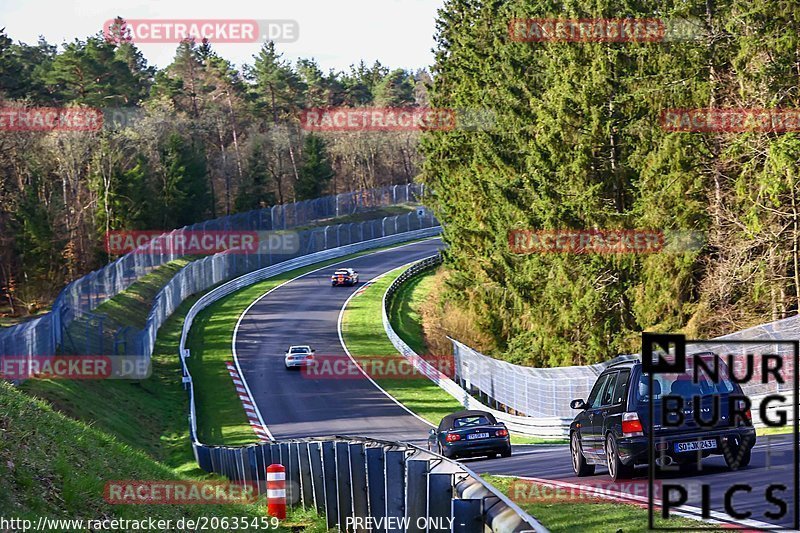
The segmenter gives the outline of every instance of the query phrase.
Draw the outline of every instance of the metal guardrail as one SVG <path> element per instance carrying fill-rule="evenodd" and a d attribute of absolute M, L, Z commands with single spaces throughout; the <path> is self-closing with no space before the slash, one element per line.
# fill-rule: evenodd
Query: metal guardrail
<path fill-rule="evenodd" d="M 272 463 L 281 463 L 287 470 L 287 503 L 313 509 L 326 516 L 327 527 L 354 532 L 371 531 L 428 533 L 452 531 L 481 533 L 487 529 L 498 532 L 548 531 L 537 520 L 526 513 L 507 497 L 461 464 L 408 443 L 381 441 L 368 438 L 339 436 L 265 443 L 241 447 L 212 446 L 201 443 L 197 437 L 197 416 L 192 379 L 185 360 L 191 355 L 185 344 L 193 321 L 201 310 L 239 289 L 290 270 L 365 250 L 439 234 L 441 227 L 435 227 L 372 240 L 312 254 L 249 273 L 217 287 L 200 298 L 187 313 L 181 334 L 180 352 L 184 383 L 189 393 L 190 405 L 189 425 L 195 457 L 205 471 L 219 473 L 234 481 L 252 482 L 261 494 L 266 491 L 266 467 Z M 381 520 L 392 517 L 392 522 L 371 522 L 373 527 L 365 527 L 361 519 Z"/>
<path fill-rule="evenodd" d="M 477 409 L 490 412 L 500 421 L 504 422 L 510 431 L 527 436 L 550 438 L 563 438 L 568 436 L 569 424 L 573 418 L 542 417 L 538 418 L 514 415 L 491 407 L 477 399 L 459 383 L 458 366 L 455 366 L 455 381 L 437 369 L 418 354 L 394 331 L 388 316 L 392 297 L 402 284 L 411 278 L 440 264 L 442 257 L 438 254 L 419 261 L 407 269 L 390 284 L 383 296 L 382 315 L 384 330 L 394 346 L 414 367 L 454 398 L 467 409 Z"/>

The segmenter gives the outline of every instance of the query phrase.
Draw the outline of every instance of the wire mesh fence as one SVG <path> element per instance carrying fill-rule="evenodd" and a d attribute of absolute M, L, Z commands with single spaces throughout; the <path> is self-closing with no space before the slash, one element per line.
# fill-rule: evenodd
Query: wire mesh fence
<path fill-rule="evenodd" d="M 548 417 L 571 418 L 575 412 L 568 406 L 572 399 L 587 398 L 599 374 L 610 364 L 627 359 L 639 359 L 640 355 L 622 355 L 609 361 L 593 365 L 552 368 L 535 368 L 516 365 L 484 355 L 458 341 L 452 339 L 456 380 L 464 389 L 498 407 L 531 417 Z M 686 354 L 712 352 L 719 356 L 737 378 L 742 379 L 748 374 L 747 364 L 752 367 L 753 377 L 747 382 L 741 383 L 743 393 L 752 399 L 754 423 L 762 424 L 761 415 L 756 409 L 766 395 L 780 393 L 787 399 L 774 407 L 789 405 L 793 402 L 794 357 L 791 344 L 774 342 L 796 340 L 800 331 L 800 315 L 743 330 L 701 343 L 687 344 Z M 772 354 L 781 357 L 782 379 L 759 380 L 765 372 L 758 370 L 763 363 L 762 356 Z M 756 340 L 764 343 L 745 343 L 731 344 L 715 343 L 714 340 Z M 753 356 L 748 364 L 748 354 Z"/>
<path fill-rule="evenodd" d="M 241 213 L 195 224 L 166 233 L 149 241 L 145 253 L 141 248 L 127 253 L 104 267 L 70 283 L 57 297 L 50 312 L 30 321 L 0 330 L 0 354 L 18 356 L 47 356 L 62 351 L 83 353 L 142 354 L 142 338 L 133 331 L 114 327 L 99 314 L 93 312 L 99 305 L 123 291 L 159 266 L 184 256 L 184 249 L 166 244 L 177 242 L 190 232 L 223 232 L 238 231 L 269 232 L 272 236 L 297 227 L 300 239 L 296 250 L 288 255 L 265 239 L 254 253 L 206 257 L 202 267 L 194 266 L 192 272 L 204 279 L 185 280 L 182 286 L 171 285 L 169 292 L 159 298 L 161 312 L 175 309 L 170 303 L 173 294 L 208 286 L 206 268 L 212 269 L 211 278 L 219 281 L 233 275 L 300 255 L 345 244 L 409 230 L 430 222 L 430 218 L 413 213 L 371 221 L 303 229 L 303 225 L 319 224 L 327 219 L 355 214 L 376 207 L 419 202 L 423 191 L 419 184 L 405 184 L 347 193 Z M 160 314 L 151 318 L 161 323 L 162 318 Z M 80 319 L 78 329 L 69 326 Z M 147 330 L 152 329 L 149 318 Z"/>

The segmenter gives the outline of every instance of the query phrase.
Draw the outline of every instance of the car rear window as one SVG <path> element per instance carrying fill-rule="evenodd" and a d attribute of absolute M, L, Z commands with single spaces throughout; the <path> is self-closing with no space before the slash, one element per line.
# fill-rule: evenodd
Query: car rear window
<path fill-rule="evenodd" d="M 455 419 L 453 423 L 453 428 L 461 428 L 484 425 L 489 425 L 492 423 L 484 416 L 469 416 Z"/>
<path fill-rule="evenodd" d="M 721 359 L 717 358 L 718 370 L 718 375 L 716 379 L 705 371 L 702 367 L 698 367 L 698 383 L 693 383 L 693 375 L 694 371 L 690 363 L 691 358 L 687 358 L 687 369 L 685 373 L 661 373 L 654 375 L 652 397 L 657 400 L 666 395 L 675 396 L 680 396 L 686 399 L 690 399 L 696 396 L 711 396 L 721 394 L 727 394 L 735 391 L 735 386 L 731 380 L 728 367 Z M 638 386 L 638 395 L 639 401 L 645 402 L 649 401 L 649 375 L 643 373 L 640 378 Z M 713 369 L 713 361 L 704 357 L 709 367 Z"/>

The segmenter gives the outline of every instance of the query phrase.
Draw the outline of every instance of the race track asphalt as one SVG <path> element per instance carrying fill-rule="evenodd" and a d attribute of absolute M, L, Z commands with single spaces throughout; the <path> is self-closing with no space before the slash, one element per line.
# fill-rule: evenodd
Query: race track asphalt
<path fill-rule="evenodd" d="M 312 378 L 302 372 L 285 370 L 283 356 L 290 344 L 311 344 L 319 354 L 345 356 L 338 334 L 338 316 L 347 298 L 371 279 L 396 267 L 434 254 L 442 245 L 440 240 L 433 239 L 366 255 L 300 277 L 274 290 L 253 304 L 242 318 L 235 339 L 238 360 L 264 421 L 276 439 L 337 435 L 355 435 L 423 444 L 430 427 L 404 409 L 365 379 Z M 730 498 L 737 511 L 752 512 L 751 519 L 790 528 L 795 520 L 793 450 L 789 436 L 759 437 L 750 466 L 739 471 L 729 471 L 720 455 L 703 460 L 701 471 L 678 474 L 665 474 L 660 482 L 685 485 L 689 495 L 688 505 L 702 507 L 700 484 L 710 485 L 710 509 L 724 512 L 725 491 L 735 483 L 751 487 L 751 492 L 739 491 Z M 513 457 L 488 460 L 472 459 L 463 462 L 477 472 L 555 480 L 646 496 L 647 469 L 641 469 L 631 482 L 612 484 L 603 468 L 598 467 L 596 476 L 577 479 L 572 471 L 568 446 L 515 446 Z M 359 286 L 331 288 L 329 281 L 331 272 L 340 265 L 355 268 L 360 276 Z M 774 494 L 787 502 L 787 511 L 782 518 L 768 518 L 764 512 L 777 510 L 776 506 L 766 501 L 764 492 L 770 484 L 784 484 L 788 489 Z"/>

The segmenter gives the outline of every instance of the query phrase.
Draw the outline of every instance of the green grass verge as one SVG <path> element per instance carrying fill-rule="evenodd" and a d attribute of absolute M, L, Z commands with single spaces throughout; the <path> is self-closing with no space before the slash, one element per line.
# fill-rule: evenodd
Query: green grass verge
<path fill-rule="evenodd" d="M 113 505 L 105 501 L 103 495 L 106 482 L 114 480 L 189 480 L 194 478 L 182 475 L 143 452 L 124 443 L 115 437 L 88 424 L 71 419 L 55 411 L 46 403 L 28 396 L 5 382 L 0 382 L 0 405 L 4 406 L 0 419 L 0 506 L 4 518 L 17 518 L 37 521 L 39 517 L 96 519 L 105 518 L 172 520 L 205 517 L 246 517 L 250 519 L 265 516 L 266 505 L 263 499 L 251 504 L 202 505 Z M 324 521 L 309 513 L 298 511 L 283 523 L 282 531 L 293 531 L 293 525 L 312 531 L 325 531 Z"/>
<path fill-rule="evenodd" d="M 199 474 L 191 450 L 186 419 L 188 408 L 187 395 L 180 382 L 181 371 L 178 356 L 178 344 L 183 318 L 195 299 L 191 298 L 179 307 L 160 329 L 152 359 L 152 376 L 148 379 L 139 381 L 119 380 L 76 381 L 72 380 L 29 380 L 22 384 L 21 391 L 47 401 L 58 411 L 72 418 L 89 423 L 99 430 L 115 436 L 120 442 L 139 450 L 181 472 Z M 113 319 L 139 328 L 143 327 L 153 298 L 184 261 L 163 265 L 132 285 L 125 291 L 98 307 Z"/>
<path fill-rule="evenodd" d="M 347 347 L 354 359 L 379 357 L 399 361 L 403 360 L 385 334 L 382 323 L 381 304 L 383 295 L 390 284 L 403 272 L 404 268 L 399 268 L 383 276 L 359 295 L 350 300 L 342 321 L 342 334 Z M 417 375 L 412 378 L 400 379 L 388 379 L 377 375 L 375 380 L 384 390 L 413 412 L 433 424 L 438 424 L 443 416 L 463 408 L 455 399 L 424 376 Z"/>
<path fill-rule="evenodd" d="M 389 310 L 389 318 L 395 332 L 418 354 L 425 354 L 429 351 L 424 339 L 424 334 L 420 309 L 421 305 L 427 298 L 433 286 L 435 270 L 429 270 L 411 278 L 401 285 L 390 301 Z"/>
<path fill-rule="evenodd" d="M 484 475 L 482 477 L 499 489 L 527 512 L 538 520 L 553 533 L 571 533 L 577 531 L 582 533 L 633 532 L 641 532 L 648 531 L 648 511 L 646 507 L 600 499 L 583 499 L 579 496 L 553 496 L 553 489 L 531 482 L 515 478 Z M 712 527 L 708 524 L 686 518 L 676 517 L 665 520 L 657 517 L 655 523 L 656 528 L 670 527 L 691 530 Z"/>
<path fill-rule="evenodd" d="M 153 372 L 149 379 L 140 381 L 118 380 L 92 381 L 28 380 L 17 390 L 5 385 L 0 390 L 0 492 L 0 509 L 8 510 L 7 515 L 24 518 L 41 516 L 94 518 L 104 516 L 121 518 L 223 516 L 264 517 L 266 504 L 210 506 L 206 505 L 175 506 L 109 505 L 102 499 L 104 481 L 116 479 L 218 479 L 198 469 L 193 456 L 187 425 L 188 398 L 181 384 L 178 346 L 185 314 L 199 295 L 186 300 L 159 330 L 152 360 Z M 160 267 L 102 306 L 113 318 L 141 328 L 150 308 L 149 302 L 174 273 L 177 265 L 173 263 Z M 293 530 L 326 531 L 324 520 L 313 513 L 297 509 L 291 511 L 284 526 Z"/>
<path fill-rule="evenodd" d="M 198 417 L 198 439 L 205 443 L 235 445 L 251 443 L 255 440 L 255 435 L 249 424 L 224 362 L 232 360 L 232 340 L 234 328 L 239 317 L 252 302 L 270 290 L 284 282 L 319 268 L 381 250 L 374 249 L 302 268 L 296 269 L 242 289 L 216 302 L 199 313 L 195 319 L 187 341 L 192 356 L 187 360 L 193 379 Z"/>

